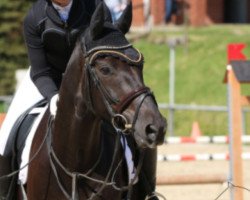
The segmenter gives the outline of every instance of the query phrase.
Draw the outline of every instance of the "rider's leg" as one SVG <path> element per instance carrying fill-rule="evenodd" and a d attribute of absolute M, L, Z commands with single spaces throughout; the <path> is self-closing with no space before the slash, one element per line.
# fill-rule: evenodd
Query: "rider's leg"
<path fill-rule="evenodd" d="M 5 147 L 12 128 L 15 122 L 20 115 L 33 105 L 44 98 L 42 96 L 38 91 L 37 89 L 34 85 L 30 78 L 30 71 L 28 71 L 24 79 L 18 89 L 13 99 L 9 108 L 5 119 L 0 129 L 0 177 L 3 176 L 7 174 L 11 171 L 11 167 L 10 162 L 11 155 L 4 155 L 5 151 Z M 5 194 L 8 192 L 9 184 L 9 182 L 5 180 L 3 182 L 0 178 L 0 194 Z M 0 200 L 1 200 L 1 195 L 0 196 Z"/>
<path fill-rule="evenodd" d="M 11 163 L 11 157 L 4 157 L 0 155 L 0 200 L 5 199 L 6 195 L 7 197 L 10 181 L 12 180 L 9 178 L 5 178 L 1 176 L 3 176 L 10 173 L 11 171 L 11 167 L 10 169 Z"/>
<path fill-rule="evenodd" d="M 10 132 L 14 124 L 18 117 L 30 107 L 39 101 L 43 99 L 42 95 L 39 92 L 31 80 L 30 76 L 30 72 L 29 69 L 24 79 L 18 89 L 11 103 L 4 121 L 0 129 L 0 155 L 3 155 L 4 153 L 5 148 Z"/>

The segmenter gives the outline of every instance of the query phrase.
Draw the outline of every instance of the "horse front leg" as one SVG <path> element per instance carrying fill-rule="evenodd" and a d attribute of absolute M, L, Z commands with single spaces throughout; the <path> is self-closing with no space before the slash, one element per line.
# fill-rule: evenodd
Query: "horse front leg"
<path fill-rule="evenodd" d="M 156 187 L 156 178 L 157 158 L 157 149 L 146 149 L 142 167 L 141 171 L 139 175 L 139 182 L 134 186 L 131 199 L 134 200 L 145 200 L 146 198 L 147 197 L 152 196 L 149 200 L 157 200 L 159 199 L 155 196 L 153 196 Z"/>

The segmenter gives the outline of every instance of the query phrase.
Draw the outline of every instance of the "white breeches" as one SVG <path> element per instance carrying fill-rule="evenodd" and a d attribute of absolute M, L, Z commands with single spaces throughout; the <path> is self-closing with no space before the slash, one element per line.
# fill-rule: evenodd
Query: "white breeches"
<path fill-rule="evenodd" d="M 43 97 L 38 90 L 32 81 L 30 77 L 30 71 L 29 69 L 26 75 L 15 94 L 13 99 L 11 103 L 4 121 L 1 127 L 0 132 L 0 154 L 3 155 L 8 138 L 11 130 L 15 122 L 20 115 L 33 105 L 43 99 Z"/>

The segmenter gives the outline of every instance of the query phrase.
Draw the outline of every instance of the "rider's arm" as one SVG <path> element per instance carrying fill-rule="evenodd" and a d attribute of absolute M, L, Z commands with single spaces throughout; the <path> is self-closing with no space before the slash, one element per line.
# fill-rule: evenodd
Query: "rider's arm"
<path fill-rule="evenodd" d="M 39 23 L 41 23 L 42 22 L 38 20 L 44 20 L 38 18 L 39 16 L 31 9 L 29 13 L 27 15 L 24 20 L 24 36 L 28 51 L 29 60 L 31 65 L 31 78 L 34 83 L 40 92 L 45 98 L 49 100 L 57 93 L 58 93 L 58 88 L 53 80 L 52 76 L 51 75 L 51 68 L 47 62 L 44 50 L 43 42 L 42 41 L 41 34 L 39 31 Z"/>

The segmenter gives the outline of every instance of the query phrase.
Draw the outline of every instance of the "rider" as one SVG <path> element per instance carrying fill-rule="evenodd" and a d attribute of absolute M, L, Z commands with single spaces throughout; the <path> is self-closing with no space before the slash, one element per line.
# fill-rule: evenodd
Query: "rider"
<path fill-rule="evenodd" d="M 29 11 L 24 21 L 24 36 L 28 51 L 29 60 L 31 65 L 27 75 L 15 95 L 10 106 L 5 120 L 0 130 L 0 177 L 11 172 L 10 163 L 11 155 L 5 155 L 5 148 L 6 144 L 11 129 L 17 118 L 30 107 L 41 100 L 46 99 L 50 104 L 50 111 L 53 116 L 56 112 L 56 103 L 58 99 L 58 92 L 64 71 L 73 49 L 78 34 L 89 24 L 91 16 L 100 0 L 38 0 Z M 145 158 L 142 169 L 147 180 L 147 185 L 141 190 L 149 190 L 154 191 L 155 181 L 155 176 L 151 172 L 155 173 L 156 169 L 155 161 L 156 157 L 156 152 L 150 151 Z M 0 198 L 5 197 L 8 192 L 9 185 L 9 181 L 0 178 Z M 157 197 L 152 197 L 151 199 L 157 199 Z"/>
<path fill-rule="evenodd" d="M 28 52 L 29 59 L 31 66 L 24 80 L 16 93 L 10 106 L 5 120 L 0 130 L 0 177 L 10 172 L 10 163 L 11 155 L 5 155 L 5 147 L 12 127 L 18 117 L 30 107 L 42 99 L 46 99 L 50 104 L 50 108 L 51 114 L 55 115 L 56 109 L 57 95 L 65 68 L 73 50 L 78 33 L 85 29 L 85 27 L 89 24 L 91 16 L 94 11 L 97 4 L 100 0 L 37 0 L 29 11 L 24 20 L 24 36 Z M 4 179 L 0 179 L 0 199 L 8 194 L 9 181 Z"/>

